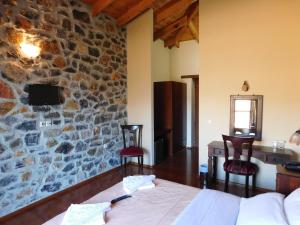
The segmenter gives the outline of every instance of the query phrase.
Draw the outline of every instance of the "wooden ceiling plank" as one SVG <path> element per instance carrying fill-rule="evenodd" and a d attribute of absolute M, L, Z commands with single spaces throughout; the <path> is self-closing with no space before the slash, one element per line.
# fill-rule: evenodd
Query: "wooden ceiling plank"
<path fill-rule="evenodd" d="M 185 26 L 187 26 L 188 22 L 187 16 L 184 16 L 182 17 L 170 24 L 154 33 L 154 40 L 160 39 L 164 39 L 172 33 L 181 28 Z"/>
<path fill-rule="evenodd" d="M 172 48 L 174 46 L 178 47 L 180 46 L 180 42 L 194 39 L 199 42 L 199 32 L 196 26 L 198 25 L 194 23 L 194 19 L 196 19 L 199 14 L 199 6 L 198 2 L 193 2 L 188 8 L 185 13 L 185 17 L 187 18 L 187 22 L 186 26 L 181 27 L 179 31 L 177 33 L 175 37 L 176 38 L 170 38 L 165 41 L 165 45 L 170 48 Z"/>
<path fill-rule="evenodd" d="M 184 27 L 180 29 L 176 35 L 175 41 L 176 41 L 175 47 L 176 46 L 178 49 L 180 46 L 180 41 L 182 41 L 184 37 L 186 32 L 187 32 L 187 27 Z"/>
<path fill-rule="evenodd" d="M 92 12 L 93 16 L 95 16 L 100 13 L 111 4 L 112 4 L 114 0 L 98 0 L 95 2 L 94 3 L 92 7 Z"/>
<path fill-rule="evenodd" d="M 177 45 L 178 47 L 178 42 L 181 42 L 190 40 L 194 40 L 194 38 L 191 33 L 191 32 L 188 27 L 183 27 L 181 30 L 181 32 L 178 31 L 177 35 L 175 35 L 167 39 L 164 43 L 165 43 L 165 47 L 171 48 Z"/>
<path fill-rule="evenodd" d="M 199 2 L 197 1 L 193 3 L 192 3 L 186 12 L 186 16 L 187 15 L 189 20 L 191 20 L 196 16 L 199 14 Z"/>
<path fill-rule="evenodd" d="M 93 4 L 98 0 L 82 0 L 84 3 L 89 4 Z"/>
<path fill-rule="evenodd" d="M 164 47 L 173 48 L 171 47 L 175 46 L 176 42 L 176 37 L 170 37 L 169 39 L 165 40 L 164 45 L 166 46 Z"/>
<path fill-rule="evenodd" d="M 186 7 L 190 5 L 193 1 L 194 0 L 173 0 L 175 1 L 171 1 L 159 9 L 157 11 L 155 14 L 155 23 L 159 23 L 166 19 L 167 18 L 179 12 L 181 12 L 184 10 L 186 10 Z"/>
<path fill-rule="evenodd" d="M 154 0 L 140 0 L 136 5 L 132 6 L 129 10 L 119 17 L 117 19 L 117 24 L 121 27 L 125 25 L 138 16 L 144 12 L 148 9 L 152 7 L 153 3 Z"/>

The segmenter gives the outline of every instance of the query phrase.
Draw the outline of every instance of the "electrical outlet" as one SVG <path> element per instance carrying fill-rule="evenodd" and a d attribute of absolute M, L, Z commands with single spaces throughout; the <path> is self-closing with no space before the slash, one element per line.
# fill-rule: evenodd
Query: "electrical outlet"
<path fill-rule="evenodd" d="M 53 125 L 52 120 L 42 120 L 44 121 L 40 121 L 39 125 L 41 126 L 39 127 L 45 127 L 52 126 Z"/>
<path fill-rule="evenodd" d="M 46 120 L 46 128 L 48 126 L 52 126 L 53 125 L 51 120 Z"/>
<path fill-rule="evenodd" d="M 42 127 L 46 127 L 46 121 L 40 121 L 39 126 Z"/>

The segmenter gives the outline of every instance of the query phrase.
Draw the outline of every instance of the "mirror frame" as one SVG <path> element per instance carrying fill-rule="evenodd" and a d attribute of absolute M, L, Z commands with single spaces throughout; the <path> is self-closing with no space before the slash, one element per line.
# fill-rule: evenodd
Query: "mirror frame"
<path fill-rule="evenodd" d="M 263 108 L 263 95 L 231 95 L 230 98 L 230 123 L 229 134 L 232 136 L 234 136 L 234 132 L 235 114 L 235 100 L 253 100 L 257 101 L 257 129 L 255 137 L 254 135 L 255 140 L 260 141 L 262 140 L 262 128 Z"/>

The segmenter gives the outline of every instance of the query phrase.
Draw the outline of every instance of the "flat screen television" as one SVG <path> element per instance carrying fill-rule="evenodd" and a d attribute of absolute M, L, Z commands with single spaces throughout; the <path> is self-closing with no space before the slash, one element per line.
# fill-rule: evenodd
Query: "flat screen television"
<path fill-rule="evenodd" d="M 28 86 L 28 95 L 29 93 L 28 101 L 29 105 L 37 106 L 48 105 L 58 105 L 63 103 L 64 101 L 63 92 L 63 88 L 58 86 L 47 84 L 32 84 Z"/>

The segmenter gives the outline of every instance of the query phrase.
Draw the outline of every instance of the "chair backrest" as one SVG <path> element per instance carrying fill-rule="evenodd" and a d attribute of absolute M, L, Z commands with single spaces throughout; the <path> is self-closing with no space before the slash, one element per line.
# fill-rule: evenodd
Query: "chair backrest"
<path fill-rule="evenodd" d="M 234 149 L 233 156 L 233 160 L 241 160 L 241 156 L 244 148 L 248 150 L 247 158 L 247 162 L 250 162 L 252 155 L 252 146 L 254 141 L 254 137 L 240 137 L 232 136 L 222 135 L 224 143 L 224 149 L 225 161 L 228 161 L 229 159 L 229 154 L 228 141 L 232 143 L 233 151 Z"/>
<path fill-rule="evenodd" d="M 121 125 L 122 132 L 123 138 L 123 142 L 124 148 L 132 146 L 137 147 L 142 147 L 142 131 L 143 125 Z M 128 145 L 126 144 L 127 142 L 128 140 Z"/>

